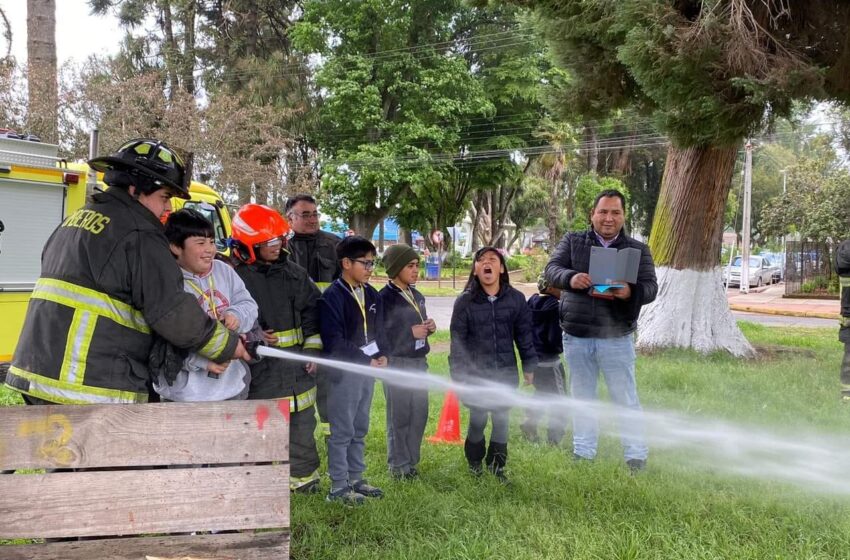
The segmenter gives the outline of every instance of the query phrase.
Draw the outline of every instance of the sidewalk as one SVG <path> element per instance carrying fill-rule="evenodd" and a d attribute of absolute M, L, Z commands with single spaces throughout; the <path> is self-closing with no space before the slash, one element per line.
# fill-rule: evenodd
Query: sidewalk
<path fill-rule="evenodd" d="M 728 301 L 732 310 L 776 315 L 781 315 L 801 317 L 813 317 L 829 319 L 838 319 L 840 315 L 840 300 L 832 300 L 783 298 L 784 290 L 784 283 L 760 288 L 751 288 L 749 294 L 743 294 L 737 287 L 729 289 L 727 293 Z"/>

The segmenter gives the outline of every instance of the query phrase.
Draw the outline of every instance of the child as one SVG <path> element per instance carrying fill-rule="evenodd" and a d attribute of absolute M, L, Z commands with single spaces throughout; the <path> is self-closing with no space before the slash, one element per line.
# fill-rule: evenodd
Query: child
<path fill-rule="evenodd" d="M 251 330 L 257 318 L 257 306 L 241 280 L 229 265 L 216 259 L 216 249 L 212 224 L 200 213 L 191 209 L 183 209 L 170 215 L 166 223 L 165 234 L 169 242 L 170 248 L 183 272 L 185 291 L 196 296 L 199 304 L 210 316 L 220 321 L 231 331 L 246 333 Z M 166 400 L 182 402 L 213 401 L 246 399 L 251 375 L 248 367 L 241 359 L 222 364 L 213 362 L 193 352 L 185 360 L 182 368 L 173 383 L 169 383 L 161 373 L 153 388 Z"/>
<path fill-rule="evenodd" d="M 291 227 L 277 211 L 264 205 L 246 204 L 237 211 L 233 221 L 234 254 L 238 262 L 236 271 L 259 306 L 259 322 L 267 345 L 306 355 L 317 355 L 321 348 L 317 311 L 319 291 L 304 269 L 288 258 L 286 239 Z M 315 440 L 316 364 L 308 361 L 301 362 L 267 358 L 251 364 L 250 399 L 281 399 L 289 401 L 290 419 L 290 491 L 308 494 L 319 492 L 319 471 L 320 461 Z"/>
<path fill-rule="evenodd" d="M 378 292 L 368 283 L 375 265 L 376 250 L 372 243 L 360 236 L 348 236 L 338 244 L 336 250 L 341 269 L 341 277 L 334 281 L 323 293 L 319 303 L 319 314 L 321 337 L 325 356 L 332 359 L 375 367 L 386 367 L 387 359 L 382 348 L 382 317 Z M 331 490 L 327 497 L 327 501 L 337 501 L 347 505 L 363 504 L 366 497 L 380 498 L 384 495 L 380 489 L 370 485 L 363 477 L 365 469 L 364 455 L 365 439 L 369 425 L 374 378 L 331 367 L 328 372 L 328 411 L 331 434 L 327 441 L 328 451 L 328 470 L 331 481 Z"/>
<path fill-rule="evenodd" d="M 532 319 L 534 348 L 538 356 L 538 364 L 534 371 L 533 383 L 536 393 L 565 396 L 565 373 L 561 357 L 563 349 L 563 335 L 559 321 L 559 301 L 561 290 L 550 286 L 542 274 L 538 279 L 538 293 L 531 296 L 528 301 Z M 529 441 L 538 442 L 538 424 L 544 415 L 541 411 L 529 409 L 526 412 L 526 419 L 522 425 L 523 434 Z M 550 413 L 547 432 L 548 444 L 558 445 L 563 437 L 567 419 Z"/>
<path fill-rule="evenodd" d="M 483 247 L 475 253 L 473 267 L 465 290 L 455 302 L 450 326 L 451 340 L 449 360 L 452 378 L 467 383 L 480 379 L 502 383 L 514 389 L 518 384 L 518 375 L 514 344 L 519 350 L 526 382 L 531 383 L 537 359 L 532 340 L 530 313 L 523 294 L 510 286 L 505 259 L 495 247 Z M 471 472 L 476 475 L 483 474 L 482 461 L 486 457 L 487 468 L 503 482 L 508 482 L 504 471 L 507 455 L 509 408 L 496 406 L 480 406 L 473 399 L 465 399 L 471 415 L 464 450 Z M 490 445 L 486 450 L 484 432 L 489 415 L 492 422 Z"/>
<path fill-rule="evenodd" d="M 424 296 L 413 287 L 419 276 L 419 255 L 407 244 L 398 244 L 390 247 L 385 251 L 383 258 L 389 282 L 379 293 L 383 314 L 384 338 L 387 346 L 383 349 L 387 357 L 389 366 L 410 371 L 427 371 L 427 355 L 430 349 L 427 337 L 436 331 L 436 325 L 433 319 L 427 318 Z M 417 466 L 419 462 L 421 445 L 428 418 L 428 389 L 414 389 L 396 386 L 385 382 L 384 387 L 386 398 L 388 463 L 391 476 L 399 480 L 415 478 L 418 474 Z"/>

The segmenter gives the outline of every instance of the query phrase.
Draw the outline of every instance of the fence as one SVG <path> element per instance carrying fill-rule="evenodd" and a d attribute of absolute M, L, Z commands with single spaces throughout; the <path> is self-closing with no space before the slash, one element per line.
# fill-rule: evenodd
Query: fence
<path fill-rule="evenodd" d="M 795 295 L 812 293 L 812 286 L 823 286 L 824 288 L 832 283 L 835 275 L 832 264 L 832 257 L 835 246 L 831 243 L 804 241 L 787 241 L 784 276 L 785 284 L 785 295 Z"/>

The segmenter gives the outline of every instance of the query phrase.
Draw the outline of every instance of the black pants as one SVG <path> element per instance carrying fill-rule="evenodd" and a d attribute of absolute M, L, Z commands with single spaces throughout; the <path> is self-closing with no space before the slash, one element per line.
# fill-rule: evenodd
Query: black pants
<path fill-rule="evenodd" d="M 566 395 L 565 384 L 565 370 L 559 356 L 541 356 L 540 361 L 542 365 L 538 365 L 534 370 L 534 377 L 533 384 L 536 393 L 543 395 L 562 396 Z M 564 435 L 568 419 L 566 414 L 553 414 L 549 412 L 548 417 L 547 438 L 550 443 L 556 444 L 560 442 Z M 539 424 L 547 414 L 545 409 L 530 409 L 526 410 L 526 417 L 521 427 L 524 434 L 535 439 Z"/>
<path fill-rule="evenodd" d="M 290 413 L 290 475 L 294 478 L 302 478 L 309 477 L 320 467 L 320 461 L 315 440 L 316 421 L 314 408 L 312 406 L 304 410 Z"/>

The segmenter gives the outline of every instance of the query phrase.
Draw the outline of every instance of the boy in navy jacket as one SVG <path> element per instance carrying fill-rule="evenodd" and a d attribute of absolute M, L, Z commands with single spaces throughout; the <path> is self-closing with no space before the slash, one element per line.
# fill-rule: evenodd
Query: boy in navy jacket
<path fill-rule="evenodd" d="M 351 236 L 342 240 L 336 247 L 342 273 L 324 292 L 319 302 L 319 320 L 324 356 L 330 359 L 375 367 L 386 367 L 387 359 L 382 350 L 382 314 L 377 290 L 368 284 L 375 264 L 376 250 L 372 243 L 360 236 Z M 331 490 L 327 497 L 327 501 L 337 501 L 347 505 L 363 504 L 366 497 L 380 498 L 384 495 L 380 489 L 370 485 L 363 477 L 366 465 L 364 459 L 365 438 L 369 428 L 370 412 L 374 383 L 374 378 L 331 367 L 327 372 L 328 390 L 328 416 L 331 432 L 328 441 L 328 470 L 331 481 Z"/>
<path fill-rule="evenodd" d="M 559 322 L 559 301 L 561 290 L 550 286 L 542 275 L 538 280 L 538 293 L 531 296 L 526 304 L 531 312 L 533 341 L 538 357 L 538 363 L 534 370 L 533 384 L 537 393 L 565 396 L 565 372 L 561 357 L 563 350 L 563 335 Z M 538 425 L 545 414 L 543 410 L 527 409 L 526 418 L 521 427 L 523 435 L 529 440 L 534 442 L 538 441 Z M 550 413 L 547 432 L 548 444 L 558 445 L 563 437 L 567 420 L 565 416 Z"/>

